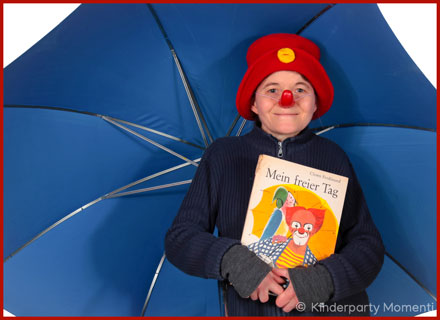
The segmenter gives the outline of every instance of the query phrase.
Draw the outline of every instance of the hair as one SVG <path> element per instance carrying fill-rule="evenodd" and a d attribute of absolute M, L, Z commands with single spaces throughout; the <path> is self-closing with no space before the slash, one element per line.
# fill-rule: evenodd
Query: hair
<path fill-rule="evenodd" d="M 319 231 L 322 226 L 324 219 L 326 210 L 324 209 L 308 208 L 309 209 L 300 206 L 296 206 L 294 207 L 290 207 L 286 208 L 286 223 L 290 226 L 293 220 L 294 215 L 299 211 L 303 211 L 303 210 L 311 212 L 315 218 L 315 222 L 314 227 L 313 229 L 315 233 Z"/>

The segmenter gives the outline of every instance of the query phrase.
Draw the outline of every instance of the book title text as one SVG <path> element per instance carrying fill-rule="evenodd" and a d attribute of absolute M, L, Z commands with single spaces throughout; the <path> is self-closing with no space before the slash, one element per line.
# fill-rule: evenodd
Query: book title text
<path fill-rule="evenodd" d="M 279 173 L 275 168 L 275 170 L 267 169 L 266 177 L 279 181 L 283 183 L 289 184 L 291 183 L 304 188 L 317 192 L 323 192 L 332 196 L 332 198 L 338 198 L 338 191 L 330 182 L 326 183 L 327 182 L 321 182 L 321 184 L 314 183 L 310 181 L 310 179 L 305 180 L 301 178 L 297 175 L 292 179 L 283 172 Z M 327 179 L 330 180 L 332 179 Z"/>

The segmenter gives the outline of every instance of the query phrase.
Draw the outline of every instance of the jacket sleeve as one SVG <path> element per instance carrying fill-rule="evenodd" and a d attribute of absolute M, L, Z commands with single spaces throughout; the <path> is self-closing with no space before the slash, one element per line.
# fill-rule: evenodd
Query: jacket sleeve
<path fill-rule="evenodd" d="M 222 257 L 229 248 L 236 244 L 241 244 L 238 240 L 222 237 L 217 237 L 213 235 L 217 216 L 218 200 L 218 189 L 221 172 L 220 166 L 216 167 L 211 160 L 213 150 L 215 154 L 216 143 L 213 143 L 205 152 L 188 191 L 175 218 L 171 227 L 168 231 L 165 238 L 165 252 L 168 259 L 171 263 L 184 272 L 188 274 L 205 278 L 210 278 L 223 280 L 220 269 Z"/>
<path fill-rule="evenodd" d="M 335 254 L 319 262 L 325 266 L 330 273 L 333 281 L 334 289 L 333 296 L 330 301 L 338 301 L 344 298 L 363 291 L 373 282 L 382 267 L 385 251 L 381 237 L 374 223 L 370 214 L 362 191 L 351 164 L 347 159 L 348 163 L 347 167 L 348 169 L 349 182 L 336 245 Z"/>

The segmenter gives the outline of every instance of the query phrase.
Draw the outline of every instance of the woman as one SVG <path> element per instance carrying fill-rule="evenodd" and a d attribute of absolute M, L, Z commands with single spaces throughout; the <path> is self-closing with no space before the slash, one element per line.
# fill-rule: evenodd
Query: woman
<path fill-rule="evenodd" d="M 173 223 L 166 236 L 165 247 L 169 261 L 188 274 L 225 281 L 227 314 L 235 316 L 270 316 L 325 315 L 328 310 L 339 310 L 334 315 L 368 315 L 368 308 L 361 309 L 369 304 L 365 290 L 379 272 L 383 262 L 384 249 L 381 238 L 370 215 L 357 179 L 349 160 L 341 148 L 331 141 L 313 134 L 307 127 L 311 120 L 320 117 L 329 110 L 333 100 L 333 87 L 319 60 L 320 50 L 313 42 L 298 35 L 286 34 L 271 34 L 257 40 L 249 47 L 247 55 L 248 69 L 241 82 L 237 95 L 237 110 L 243 118 L 257 121 L 253 131 L 243 136 L 218 139 L 206 150 L 189 190 Z M 307 268 L 273 269 L 240 242 L 257 161 L 259 154 L 272 155 L 301 164 L 348 177 L 349 183 L 338 235 L 335 254 Z M 336 307 L 323 309 L 322 302 Z M 354 308 L 348 306 L 357 306 L 358 314 L 350 313 Z M 218 230 L 218 238 L 212 234 L 216 226 Z M 285 290 L 283 284 L 289 284 Z"/>

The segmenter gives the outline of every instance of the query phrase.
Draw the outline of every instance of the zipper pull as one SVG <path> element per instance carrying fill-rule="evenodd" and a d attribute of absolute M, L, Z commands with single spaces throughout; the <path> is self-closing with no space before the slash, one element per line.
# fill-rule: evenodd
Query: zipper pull
<path fill-rule="evenodd" d="M 279 149 L 278 150 L 278 157 L 281 158 L 283 157 L 283 155 L 282 142 L 279 141 L 278 144 Z"/>

